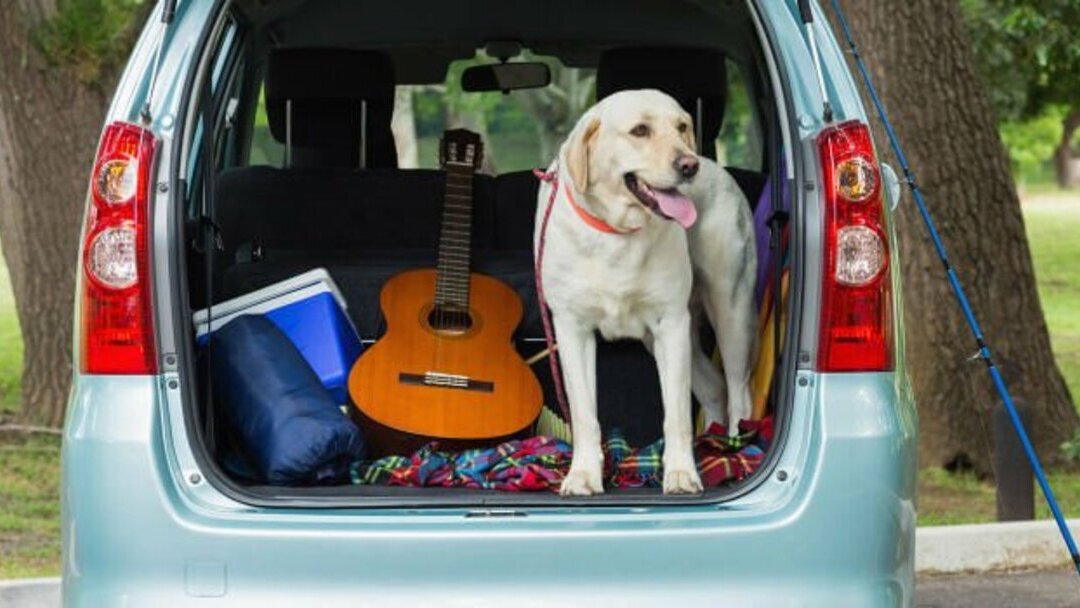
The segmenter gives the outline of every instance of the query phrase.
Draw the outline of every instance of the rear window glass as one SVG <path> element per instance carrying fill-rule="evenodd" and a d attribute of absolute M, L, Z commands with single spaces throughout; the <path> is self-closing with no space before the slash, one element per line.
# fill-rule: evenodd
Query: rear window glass
<path fill-rule="evenodd" d="M 751 94 L 746 77 L 739 66 L 730 60 L 726 62 L 728 86 L 727 99 L 722 126 L 717 141 L 717 160 L 720 165 L 755 171 L 762 171 L 764 157 L 762 127 L 751 100 Z"/>
<path fill-rule="evenodd" d="M 485 146 L 482 173 L 496 174 L 545 166 L 550 162 L 559 146 L 581 114 L 595 101 L 595 69 L 565 67 L 557 58 L 526 55 L 521 60 L 546 62 L 551 70 L 552 82 L 545 88 L 513 91 L 506 94 L 499 92 L 471 93 L 462 91 L 460 84 L 461 73 L 469 66 L 498 61 L 481 53 L 474 59 L 453 62 L 448 69 L 446 80 L 439 85 L 398 86 L 395 106 L 394 131 L 401 168 L 437 168 L 438 140 L 445 129 L 464 127 L 481 134 Z"/>
<path fill-rule="evenodd" d="M 249 165 L 268 165 L 278 167 L 283 166 L 285 153 L 285 146 L 273 137 L 270 130 L 265 100 L 265 85 L 259 87 L 259 96 L 254 115 L 249 161 Z"/>
<path fill-rule="evenodd" d="M 464 92 L 460 85 L 461 74 L 467 67 L 497 61 L 480 52 L 476 58 L 451 62 L 444 83 L 397 86 L 392 124 L 400 168 L 438 168 L 438 144 L 442 133 L 448 129 L 463 127 L 481 134 L 485 146 L 482 173 L 498 174 L 546 166 L 554 157 L 558 148 L 582 113 L 595 102 L 595 69 L 567 67 L 555 57 L 524 55 L 521 60 L 546 62 L 551 70 L 552 81 L 549 86 L 538 89 L 482 93 Z M 756 171 L 762 171 L 764 155 L 762 129 L 747 79 L 739 66 L 728 61 L 728 95 L 722 128 L 717 139 L 717 159 L 721 165 Z M 252 126 L 249 165 L 283 166 L 286 147 L 272 136 L 268 124 L 264 85 L 259 87 Z"/>

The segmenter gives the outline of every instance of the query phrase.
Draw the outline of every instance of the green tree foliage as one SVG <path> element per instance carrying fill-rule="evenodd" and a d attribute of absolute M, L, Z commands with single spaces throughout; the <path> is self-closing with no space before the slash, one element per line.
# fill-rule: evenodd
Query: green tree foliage
<path fill-rule="evenodd" d="M 35 32 L 35 40 L 46 58 L 51 62 L 70 66 L 78 79 L 85 84 L 109 85 L 113 76 L 126 58 L 148 11 L 154 4 L 145 0 L 59 0 L 55 14 L 40 24 Z"/>
<path fill-rule="evenodd" d="M 1017 63 L 1017 49 L 1003 28 L 1003 14 L 994 0 L 963 0 L 962 4 L 971 35 L 980 74 L 985 84 L 1000 121 L 1018 120 L 1027 105 L 1028 91 L 1028 75 Z"/>
<path fill-rule="evenodd" d="M 996 5 L 1007 10 L 1002 26 L 1011 45 L 1017 49 L 1016 57 L 1022 69 L 1027 69 L 1029 87 L 1025 111 L 1035 113 L 1050 104 L 1080 105 L 1080 38 L 1077 34 L 1080 23 L 1080 0 L 1047 0 L 1020 2 L 995 0 Z"/>
<path fill-rule="evenodd" d="M 1059 183 L 1072 186 L 1079 178 L 1072 167 L 1076 149 L 1075 135 L 1080 125 L 1080 35 L 1080 0 L 962 0 L 981 73 L 1001 122 L 1003 139 L 1008 147 L 1014 169 L 1022 176 L 1031 174 L 1054 159 Z M 1049 133 L 1048 126 L 1056 120 L 1056 133 Z"/>
<path fill-rule="evenodd" d="M 1077 105 L 1080 100 L 1080 0 L 962 0 L 977 54 L 981 74 L 988 85 L 1000 119 L 1016 119 L 1037 116 L 1050 104 Z"/>
<path fill-rule="evenodd" d="M 999 129 L 1003 142 L 1008 150 L 1014 174 L 1019 184 L 1029 181 L 1045 182 L 1052 180 L 1049 161 L 1054 155 L 1057 143 L 1062 135 L 1062 124 L 1065 114 L 1064 106 L 1054 105 L 1045 109 L 1036 116 L 1020 120 L 1005 120 L 1000 123 Z"/>

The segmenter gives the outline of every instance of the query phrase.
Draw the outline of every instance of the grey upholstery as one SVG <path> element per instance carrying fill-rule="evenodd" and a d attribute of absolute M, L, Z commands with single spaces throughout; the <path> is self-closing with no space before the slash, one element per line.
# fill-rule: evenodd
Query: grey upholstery
<path fill-rule="evenodd" d="M 628 47 L 614 49 L 605 53 L 601 58 L 597 72 L 597 98 L 601 99 L 617 91 L 648 88 L 658 89 L 672 96 L 695 118 L 696 126 L 702 135 L 699 142 L 700 154 L 716 159 L 715 142 L 723 122 L 727 91 L 727 72 L 723 54 L 713 49 Z"/>

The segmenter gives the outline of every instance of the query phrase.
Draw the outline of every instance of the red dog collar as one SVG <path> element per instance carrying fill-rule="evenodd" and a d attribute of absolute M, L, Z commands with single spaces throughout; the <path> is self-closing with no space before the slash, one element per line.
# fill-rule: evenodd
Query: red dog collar
<path fill-rule="evenodd" d="M 631 234 L 639 230 L 638 228 L 628 231 L 621 231 L 613 227 L 601 219 L 591 214 L 577 203 L 570 189 L 568 184 L 564 184 L 563 190 L 567 200 L 572 208 L 578 216 L 585 224 L 598 231 L 609 234 L 622 235 Z M 534 170 L 534 174 L 541 180 L 552 184 L 554 191 L 557 191 L 559 185 L 558 172 L 557 166 L 548 172 L 544 172 L 538 169 Z"/>

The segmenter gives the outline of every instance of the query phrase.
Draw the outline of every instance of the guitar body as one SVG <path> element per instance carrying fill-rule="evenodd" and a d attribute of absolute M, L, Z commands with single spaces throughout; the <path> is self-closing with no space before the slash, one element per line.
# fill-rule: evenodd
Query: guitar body
<path fill-rule="evenodd" d="M 542 394 L 538 380 L 513 347 L 511 337 L 524 311 L 519 297 L 510 287 L 493 278 L 477 274 L 468 274 L 470 296 L 465 326 L 441 328 L 435 301 L 437 270 L 423 269 L 401 273 L 384 284 L 379 301 L 387 322 L 387 334 L 367 350 L 351 370 L 348 390 L 374 447 L 385 452 L 405 453 L 434 438 L 460 447 L 507 438 L 526 432 L 540 413 Z"/>

